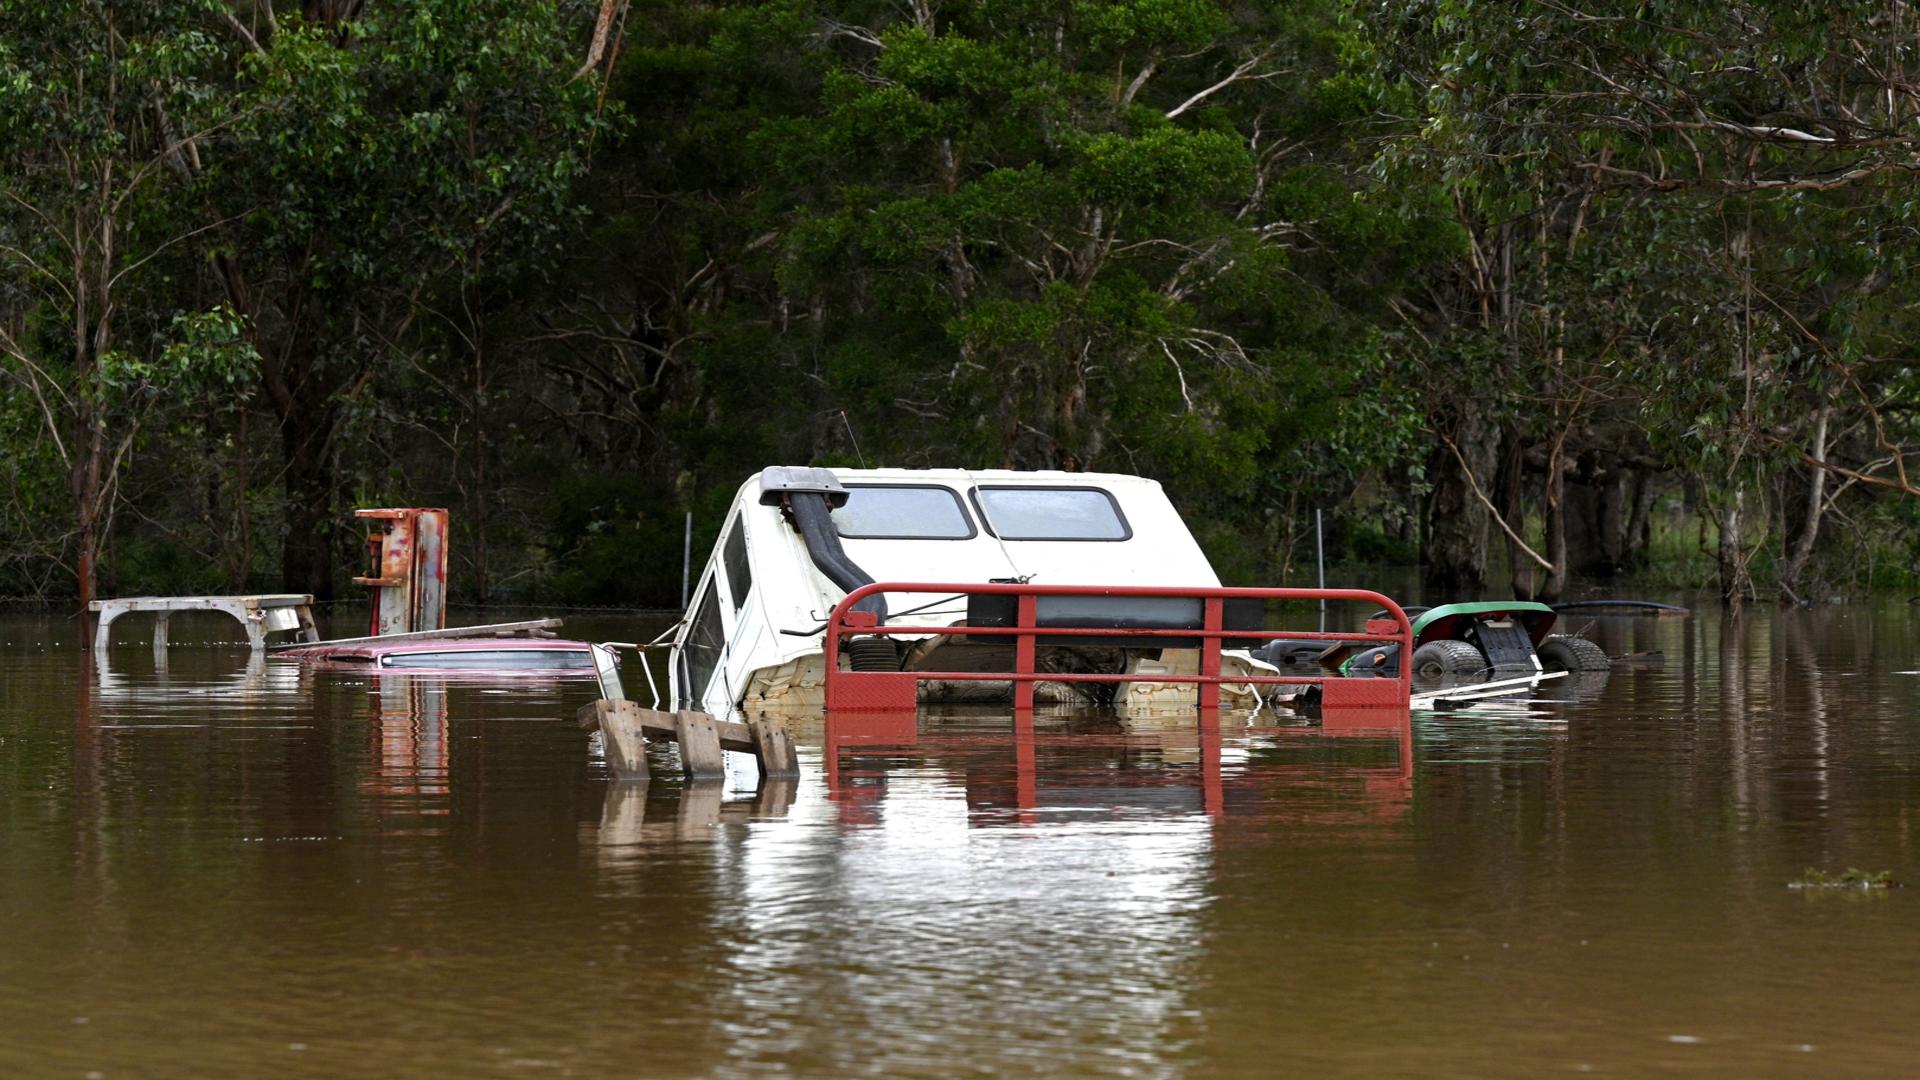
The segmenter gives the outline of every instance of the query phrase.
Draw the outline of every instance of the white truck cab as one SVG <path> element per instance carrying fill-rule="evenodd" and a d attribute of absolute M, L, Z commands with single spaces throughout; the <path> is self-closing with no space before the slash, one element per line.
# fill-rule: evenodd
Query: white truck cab
<path fill-rule="evenodd" d="M 1015 581 L 1057 585 L 1218 586 L 1217 576 L 1157 481 L 1121 474 L 988 470 L 827 469 L 778 467 L 755 474 L 739 490 L 673 642 L 670 691 L 675 704 L 721 715 L 819 711 L 823 702 L 823 627 L 830 612 L 851 590 L 872 582 L 960 584 Z M 1124 713 L 1190 701 L 1192 688 L 1151 682 L 1151 674 L 1196 672 L 1197 650 L 1082 648 L 1054 650 L 1048 671 L 1101 670 L 1142 674 L 1142 680 L 1121 684 L 1111 703 Z M 873 637 L 842 660 L 892 670 L 1007 671 L 1008 642 L 943 635 Z M 968 597 L 935 591 L 872 596 L 860 604 L 896 625 L 949 626 L 967 623 Z M 923 686 L 923 700 L 1008 700 L 1007 683 L 949 680 Z M 1042 683 L 1042 700 L 1084 703 L 1102 693 L 1094 684 Z M 1227 662 L 1240 674 L 1274 669 L 1233 652 Z"/>

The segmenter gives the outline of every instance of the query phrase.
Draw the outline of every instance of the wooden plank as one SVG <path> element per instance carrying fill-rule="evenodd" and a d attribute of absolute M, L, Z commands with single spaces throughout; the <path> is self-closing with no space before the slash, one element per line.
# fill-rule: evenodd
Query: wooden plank
<path fill-rule="evenodd" d="M 559 627 L 564 622 L 557 617 L 525 621 L 402 633 L 307 642 L 298 641 L 275 645 L 275 649 L 302 648 L 318 645 L 335 645 L 430 640 L 451 640 L 477 637 L 502 636 Z"/>
<path fill-rule="evenodd" d="M 615 714 L 628 718 L 627 722 L 638 726 L 648 738 L 677 739 L 678 728 L 676 714 L 639 706 L 635 701 L 623 700 L 600 700 L 577 710 L 576 718 L 581 728 L 589 730 L 604 725 L 606 715 Z M 746 724 L 716 720 L 704 713 L 696 713 L 713 724 L 723 750 L 752 753 L 756 750 L 751 731 Z"/>
<path fill-rule="evenodd" d="M 724 778 L 725 773 L 724 756 L 715 720 L 705 713 L 686 710 L 675 713 L 676 733 L 684 773 L 689 780 Z"/>

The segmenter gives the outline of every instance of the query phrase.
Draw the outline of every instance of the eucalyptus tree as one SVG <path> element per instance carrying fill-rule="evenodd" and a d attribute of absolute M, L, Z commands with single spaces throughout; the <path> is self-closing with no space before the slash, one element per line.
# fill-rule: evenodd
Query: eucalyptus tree
<path fill-rule="evenodd" d="M 221 19 L 236 49 L 225 91 L 234 119 L 197 146 L 197 178 L 212 239 L 208 247 L 228 302 L 244 318 L 259 356 L 259 384 L 278 424 L 285 509 L 282 572 L 287 588 L 330 595 L 340 461 L 352 453 L 338 442 L 351 411 L 376 399 L 398 365 L 447 336 L 418 334 L 422 317 L 458 308 L 461 290 L 474 281 L 551 260 L 576 210 L 573 189 L 593 134 L 604 122 L 597 81 L 580 64 L 599 5 L 558 0 L 407 0 L 375 5 L 352 0 L 311 0 L 292 11 L 262 1 Z"/>
<path fill-rule="evenodd" d="M 1499 266 L 1501 287 L 1519 285 L 1503 327 L 1496 382 L 1509 387 L 1514 410 L 1533 411 L 1575 384 L 1591 385 L 1638 418 L 1645 447 L 1701 480 L 1718 531 L 1722 590 L 1734 603 L 1752 591 L 1750 566 L 1770 530 L 1778 535 L 1783 588 L 1797 586 L 1838 488 L 1918 491 L 1905 473 L 1905 453 L 1915 434 L 1897 399 L 1912 376 L 1905 345 L 1912 327 L 1906 304 L 1916 151 L 1916 13 L 1905 4 L 1663 1 L 1623 8 L 1574 4 L 1500 5 L 1444 0 L 1368 10 L 1387 70 L 1420 93 L 1409 156 L 1443 172 L 1464 210 L 1502 244 L 1480 267 Z M 1545 330 L 1523 343 L 1514 330 L 1519 320 Z M 1560 461 L 1547 480 L 1549 523 Z"/>
<path fill-rule="evenodd" d="M 851 0 L 776 0 L 770 3 L 670 6 L 626 49 L 613 88 L 650 121 L 596 165 L 609 223 L 599 239 L 635 267 L 586 286 L 552 328 L 579 387 L 629 420 L 610 430 L 642 433 L 630 451 L 669 478 L 734 475 L 773 456 L 1064 469 L 1118 468 L 1164 476 L 1196 517 L 1241 537 L 1257 534 L 1291 500 L 1303 518 L 1311 496 L 1403 460 L 1408 436 L 1377 334 L 1336 293 L 1385 249 L 1426 238 L 1349 171 L 1355 127 L 1371 113 L 1365 84 L 1346 73 L 1343 51 L 1355 45 L 1339 4 L 1223 5 L 1203 0 L 995 0 L 897 5 Z"/>
<path fill-rule="evenodd" d="M 231 311 L 181 309 L 171 284 L 207 227 L 177 183 L 184 145 L 229 117 L 201 107 L 215 93 L 224 57 L 211 31 L 220 6 L 200 0 L 121 4 L 95 0 L 59 4 L 9 0 L 0 6 L 0 211 L 0 381 L 9 386 L 0 420 L 7 427 L 0 465 L 11 494 L 3 520 L 26 587 L 43 593 L 51 583 L 32 564 L 63 566 L 71 576 L 83 611 L 96 590 L 100 559 L 119 506 L 120 479 L 147 420 L 157 408 L 199 400 L 195 387 L 230 386 L 249 359 Z"/>

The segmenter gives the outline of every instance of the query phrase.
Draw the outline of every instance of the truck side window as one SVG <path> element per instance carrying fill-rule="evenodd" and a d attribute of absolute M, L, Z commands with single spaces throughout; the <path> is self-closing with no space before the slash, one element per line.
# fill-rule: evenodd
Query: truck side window
<path fill-rule="evenodd" d="M 693 608 L 696 612 L 681 653 L 682 667 L 682 694 L 687 703 L 698 707 L 720 661 L 724 645 L 724 632 L 721 622 L 715 583 L 710 581 Z"/>
<path fill-rule="evenodd" d="M 752 580 L 745 539 L 745 528 L 743 522 L 736 517 L 723 548 L 723 561 L 735 612 L 743 607 L 750 590 Z"/>

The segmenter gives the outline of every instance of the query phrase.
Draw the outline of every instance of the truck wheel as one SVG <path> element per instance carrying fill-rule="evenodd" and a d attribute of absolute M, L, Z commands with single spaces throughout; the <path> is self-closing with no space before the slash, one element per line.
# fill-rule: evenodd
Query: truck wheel
<path fill-rule="evenodd" d="M 1543 641 L 1537 651 L 1543 670 L 1549 672 L 1606 672 L 1611 670 L 1611 661 L 1600 646 L 1585 638 L 1555 636 Z"/>
<path fill-rule="evenodd" d="M 1447 639 L 1425 643 L 1415 651 L 1412 659 L 1414 675 L 1425 677 L 1456 676 L 1477 674 L 1487 669 L 1486 660 L 1476 647 L 1464 641 Z"/>

